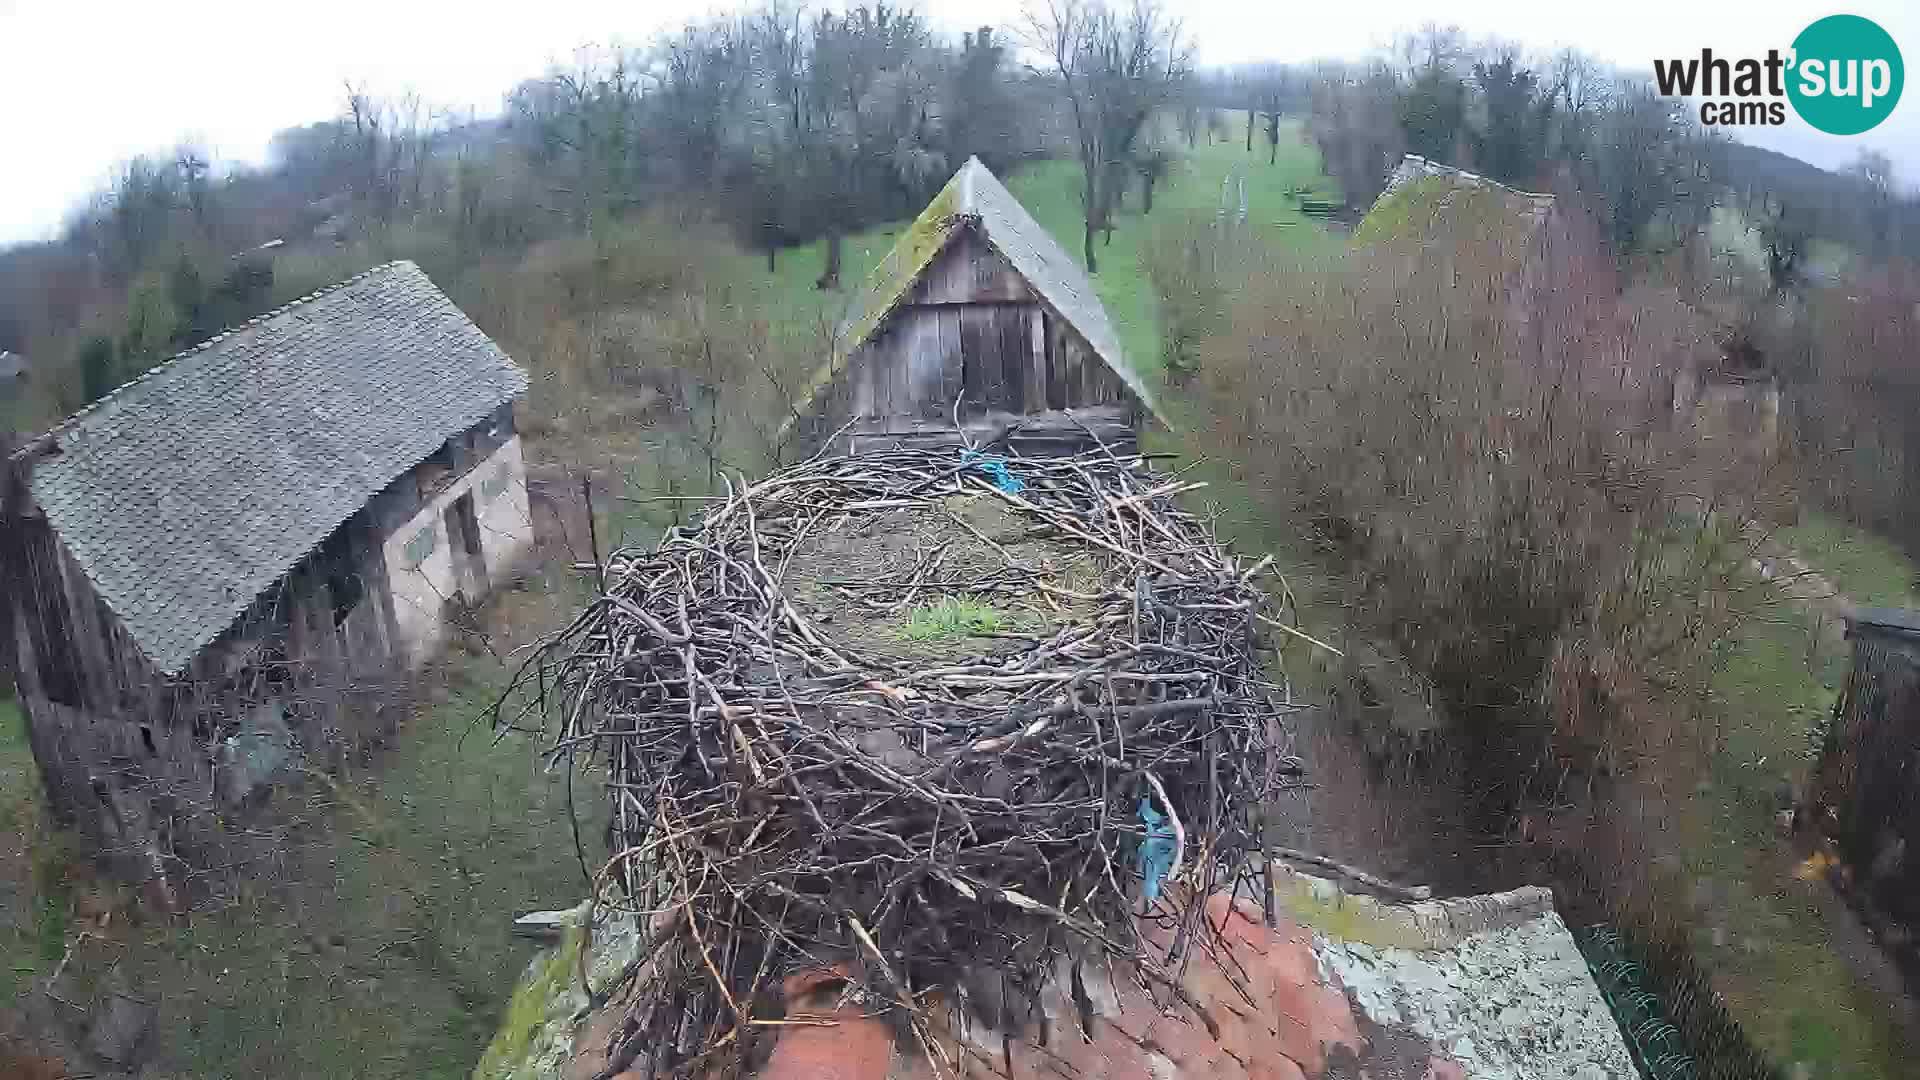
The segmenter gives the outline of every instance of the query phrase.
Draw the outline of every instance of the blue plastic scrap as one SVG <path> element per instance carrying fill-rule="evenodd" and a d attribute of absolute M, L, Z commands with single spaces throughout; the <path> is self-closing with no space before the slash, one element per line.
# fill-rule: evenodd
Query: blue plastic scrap
<path fill-rule="evenodd" d="M 1143 879 L 1143 894 L 1149 902 L 1156 900 L 1171 869 L 1176 849 L 1176 836 L 1167 817 L 1158 812 L 1147 798 L 1143 797 L 1138 806 L 1139 817 L 1146 831 L 1138 856 L 1139 866 Z"/>
<path fill-rule="evenodd" d="M 987 475 L 999 490 L 1009 494 L 1018 494 L 1027 486 L 1020 477 L 1013 475 L 1005 458 L 998 455 L 980 453 L 972 450 L 965 450 L 962 454 L 961 463 L 963 468 L 970 465 Z"/>

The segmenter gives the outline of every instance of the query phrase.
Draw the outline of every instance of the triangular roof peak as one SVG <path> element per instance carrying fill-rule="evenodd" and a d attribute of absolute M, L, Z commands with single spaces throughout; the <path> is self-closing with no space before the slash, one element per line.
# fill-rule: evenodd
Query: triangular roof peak
<path fill-rule="evenodd" d="M 929 266 L 963 229 L 972 229 L 1011 264 L 1056 315 L 1065 320 L 1149 409 L 1156 408 L 1146 381 L 1125 357 L 1113 326 L 1086 272 L 977 157 L 970 157 L 897 240 L 893 248 L 873 271 L 841 332 L 833 361 L 816 379 L 803 404 L 806 408 L 831 382 L 847 357 L 875 333 Z"/>

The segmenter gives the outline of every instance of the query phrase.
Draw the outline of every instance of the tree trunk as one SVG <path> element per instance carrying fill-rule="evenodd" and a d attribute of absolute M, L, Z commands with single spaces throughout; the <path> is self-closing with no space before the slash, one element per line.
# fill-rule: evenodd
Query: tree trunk
<path fill-rule="evenodd" d="M 840 278 L 842 259 L 842 234 L 839 226 L 834 226 L 828 231 L 825 266 L 815 286 L 817 290 L 838 290 L 840 286 Z"/>
<path fill-rule="evenodd" d="M 776 243 L 769 241 L 766 248 L 767 268 L 768 273 L 773 275 L 777 270 L 777 259 L 778 247 Z"/>
<path fill-rule="evenodd" d="M 1102 206 L 1100 199 L 1098 165 L 1093 163 L 1092 156 L 1082 153 L 1083 175 L 1083 198 L 1084 220 L 1083 253 L 1087 271 L 1090 275 L 1097 272 L 1097 267 L 1094 246 L 1094 236 L 1100 222 Z"/>
<path fill-rule="evenodd" d="M 1246 133 L 1246 152 L 1251 154 L 1254 127 L 1256 116 L 1256 112 L 1253 108 L 1249 108 L 1248 111 Z"/>
<path fill-rule="evenodd" d="M 1150 215 L 1153 207 L 1153 199 L 1155 183 L 1155 178 L 1151 172 L 1142 172 L 1142 215 Z"/>

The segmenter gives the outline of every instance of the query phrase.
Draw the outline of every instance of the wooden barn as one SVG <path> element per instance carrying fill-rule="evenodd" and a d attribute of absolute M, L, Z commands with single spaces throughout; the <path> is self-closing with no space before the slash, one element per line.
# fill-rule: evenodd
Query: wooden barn
<path fill-rule="evenodd" d="M 1920 990 L 1920 610 L 1860 609 L 1848 617 L 1847 635 L 1853 646 L 1851 667 L 1815 775 L 1811 810 L 1813 827 L 1830 840 L 1846 872 L 1839 877 L 1850 900 L 1902 968 L 1913 987 Z"/>
<path fill-rule="evenodd" d="M 329 767 L 390 731 L 406 708 L 406 673 L 440 646 L 449 618 L 500 582 L 532 540 L 514 400 L 527 386 L 525 374 L 410 262 L 385 265 L 216 336 L 124 385 L 13 452 L 0 479 L 0 630 L 54 813 L 92 837 L 113 866 L 177 904 L 183 883 L 203 868 L 249 857 L 231 846 L 255 830 L 235 827 L 287 770 Z"/>
<path fill-rule="evenodd" d="M 976 157 L 968 160 L 900 238 L 876 271 L 839 334 L 837 348 L 795 407 L 812 446 L 832 439 L 847 452 L 890 446 L 992 441 L 1026 455 L 1070 452 L 1097 444 L 1133 448 L 1143 416 L 1153 408 L 1150 391 L 1123 355 L 1113 327 L 1085 272 Z"/>

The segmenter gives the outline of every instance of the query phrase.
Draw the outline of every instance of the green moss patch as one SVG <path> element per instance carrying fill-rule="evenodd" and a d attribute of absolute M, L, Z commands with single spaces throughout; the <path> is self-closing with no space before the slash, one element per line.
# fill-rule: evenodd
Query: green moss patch
<path fill-rule="evenodd" d="M 908 615 L 905 631 L 908 640 L 923 642 L 955 641 L 969 636 L 990 635 L 999 632 L 1005 623 L 1002 614 L 990 605 L 962 598 L 946 598 L 935 603 L 915 608 Z"/>
<path fill-rule="evenodd" d="M 1354 231 L 1356 244 L 1389 244 L 1423 240 L 1442 228 L 1455 230 L 1452 235 L 1478 238 L 1518 248 L 1536 228 L 1531 206 L 1524 198 L 1487 183 L 1478 186 L 1461 183 L 1444 176 L 1427 176 L 1404 186 L 1377 201 Z"/>
<path fill-rule="evenodd" d="M 472 1072 L 472 1080 L 534 1080 L 540 1073 L 532 1060 L 537 1040 L 551 1021 L 575 1008 L 571 1001 L 578 993 L 573 986 L 586 936 L 580 927 L 569 927 L 560 945 L 537 959 L 528 976 L 517 988 L 507 1006 L 499 1028 Z"/>

